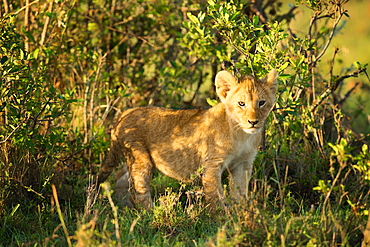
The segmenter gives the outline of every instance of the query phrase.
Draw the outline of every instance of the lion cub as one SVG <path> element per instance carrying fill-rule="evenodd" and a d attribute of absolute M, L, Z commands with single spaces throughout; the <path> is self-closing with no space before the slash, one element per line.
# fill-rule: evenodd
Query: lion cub
<path fill-rule="evenodd" d="M 272 70 L 262 79 L 257 79 L 251 76 L 246 76 L 238 79 L 225 70 L 218 73 L 215 80 L 216 90 L 221 102 L 209 109 L 172 110 L 155 107 L 143 107 L 130 109 L 124 112 L 117 121 L 111 135 L 111 147 L 104 164 L 99 174 L 98 183 L 105 181 L 114 168 L 118 165 L 123 155 L 126 160 L 126 166 L 118 173 L 116 185 L 117 196 L 123 206 L 130 206 L 139 205 L 149 209 L 152 205 L 150 190 L 150 183 L 153 169 L 157 169 L 166 175 L 185 182 L 190 182 L 198 174 L 201 178 L 206 202 L 214 205 L 222 200 L 224 196 L 221 181 L 221 175 L 225 170 L 229 171 L 230 191 L 232 197 L 239 200 L 246 195 L 254 161 L 261 138 L 265 120 L 268 116 L 274 104 L 275 100 L 277 74 L 276 70 Z"/>

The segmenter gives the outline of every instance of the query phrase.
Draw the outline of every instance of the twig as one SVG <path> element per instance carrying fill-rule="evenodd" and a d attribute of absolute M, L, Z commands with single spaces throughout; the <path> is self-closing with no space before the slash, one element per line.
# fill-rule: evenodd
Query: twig
<path fill-rule="evenodd" d="M 252 12 L 259 17 L 260 21 L 265 24 L 268 21 L 265 13 L 264 12 L 265 7 L 266 9 L 266 5 L 263 9 L 262 5 L 262 1 L 260 0 L 252 0 L 251 3 L 250 8 L 251 12 Z M 269 2 L 271 2 L 270 0 Z"/>
<path fill-rule="evenodd" d="M 42 47 L 45 41 L 47 29 L 50 21 L 50 18 L 47 14 L 45 20 L 45 21 L 43 29 L 41 36 L 40 44 Z M 50 1 L 49 4 L 48 12 L 51 13 L 52 11 L 53 5 L 53 1 Z"/>
<path fill-rule="evenodd" d="M 331 61 L 330 62 L 330 69 L 329 74 L 330 78 L 333 78 L 333 70 L 334 68 L 336 55 L 338 54 L 339 50 L 340 49 L 336 47 L 334 51 L 334 53 Z"/>
<path fill-rule="evenodd" d="M 127 32 L 121 31 L 113 27 L 100 23 L 98 24 L 110 30 L 119 33 L 127 35 L 123 38 L 126 39 L 128 38 Z M 136 35 L 134 36 L 150 46 L 156 48 L 157 46 L 151 43 L 146 39 L 142 36 Z M 85 15 L 84 16 L 84 17 L 90 20 L 95 23 L 98 23 L 95 19 L 89 16 Z"/>
<path fill-rule="evenodd" d="M 25 12 L 24 19 L 24 27 L 26 31 L 29 31 L 29 26 L 28 28 L 29 20 L 29 11 L 30 7 L 29 0 L 26 0 Z M 29 51 L 29 42 L 28 42 L 29 40 L 26 34 L 25 39 L 25 50 L 28 51 Z"/>
<path fill-rule="evenodd" d="M 312 63 L 311 65 L 313 68 L 316 64 L 321 58 L 325 53 L 329 46 L 334 36 L 334 34 L 336 30 L 336 28 L 344 13 L 345 12 L 340 12 L 340 14 L 338 18 L 336 20 L 333 25 L 332 30 L 326 43 L 324 47 L 321 51 L 319 55 L 317 55 L 315 59 Z"/>
<path fill-rule="evenodd" d="M 255 76 L 255 72 L 254 71 L 252 62 L 250 56 L 251 55 L 247 52 L 242 51 L 240 48 L 235 45 L 231 38 L 225 35 L 226 36 L 228 41 L 236 51 L 237 51 L 242 55 L 244 55 L 247 59 L 247 60 L 250 64 L 250 68 L 252 72 L 252 75 Z"/>
<path fill-rule="evenodd" d="M 7 1 L 8 0 L 3 0 L 4 8 L 5 15 L 6 14 L 10 13 L 9 12 L 9 5 Z"/>
<path fill-rule="evenodd" d="M 286 23 L 290 23 L 288 21 L 290 16 L 294 16 L 293 14 L 294 10 L 298 8 L 298 6 L 293 6 L 288 12 L 282 15 L 278 18 L 277 19 L 276 21 L 280 22 L 284 20 L 284 19 L 288 22 Z"/>
<path fill-rule="evenodd" d="M 33 130 L 34 130 L 38 121 L 38 119 L 43 112 L 44 112 L 46 108 L 49 104 L 51 101 L 51 99 L 48 99 L 45 103 L 43 107 L 33 119 L 32 131 Z"/>
<path fill-rule="evenodd" d="M 16 127 L 12 130 L 12 131 L 4 140 L 0 141 L 0 144 L 5 143 L 18 129 L 26 122 L 30 119 L 30 116 L 29 116 L 24 120 Z"/>
<path fill-rule="evenodd" d="M 9 177 L 11 178 L 8 179 L 15 181 L 16 184 L 25 189 L 28 191 L 32 192 L 38 196 L 44 199 L 46 198 L 42 195 L 42 194 L 38 192 L 33 189 L 32 188 L 32 187 L 24 185 L 22 181 L 16 178 Z M 0 176 L 1 180 L 2 179 L 4 178 Z"/>
<path fill-rule="evenodd" d="M 348 100 L 348 98 L 350 95 L 357 87 L 360 83 L 358 82 L 356 82 L 354 86 L 348 91 L 338 103 L 340 105 L 342 105 L 347 98 Z"/>
<path fill-rule="evenodd" d="M 17 15 L 18 14 L 25 9 L 26 9 L 26 13 L 27 11 L 27 9 L 32 5 L 39 2 L 39 0 L 36 0 L 30 3 L 27 1 L 25 6 L 24 6 L 17 11 L 13 13 Z"/>
<path fill-rule="evenodd" d="M 325 53 L 329 46 L 336 30 L 336 28 L 344 13 L 340 8 L 339 12 L 339 16 L 335 21 L 332 28 L 331 32 L 327 41 L 320 53 L 314 58 L 313 59 L 314 53 L 313 51 L 309 51 L 309 69 L 310 67 L 312 78 L 311 76 L 311 81 L 312 97 L 313 101 L 316 101 L 315 82 L 315 73 L 314 69 L 317 63 Z M 333 18 L 334 15 L 335 17 L 336 10 L 331 13 L 326 15 L 319 16 L 323 12 L 319 11 L 321 12 L 315 12 L 315 13 L 310 22 L 308 33 L 308 39 L 311 43 L 312 39 L 312 29 L 315 23 L 319 20 L 323 18 Z"/>
<path fill-rule="evenodd" d="M 286 105 L 288 106 L 278 107 L 277 108 L 275 107 L 271 110 L 274 111 L 286 109 L 291 108 L 291 106 L 290 105 Z"/>
<path fill-rule="evenodd" d="M 361 73 L 366 73 L 366 68 L 360 68 L 350 74 L 342 76 L 338 78 L 334 81 L 333 85 L 321 94 L 313 103 L 310 108 L 310 112 L 311 112 L 315 111 L 318 106 L 333 92 L 334 92 L 342 81 L 347 78 L 354 77 L 359 77 L 357 76 Z"/>

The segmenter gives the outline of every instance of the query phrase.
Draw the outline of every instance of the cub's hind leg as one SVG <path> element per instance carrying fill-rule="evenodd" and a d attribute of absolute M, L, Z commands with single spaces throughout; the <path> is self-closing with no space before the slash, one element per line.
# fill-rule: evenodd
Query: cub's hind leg
<path fill-rule="evenodd" d="M 136 206 L 143 207 L 149 210 L 152 206 L 152 202 L 150 190 L 150 181 L 152 177 L 153 164 L 151 160 L 150 155 L 146 148 L 139 143 L 130 145 L 130 149 L 132 157 L 132 162 L 128 163 L 128 169 L 130 174 L 130 178 L 132 181 L 132 198 Z"/>
<path fill-rule="evenodd" d="M 117 172 L 116 177 L 116 183 L 115 188 L 116 196 L 120 206 L 125 207 L 130 207 L 130 208 L 134 207 L 134 206 L 131 200 L 131 194 L 130 190 L 132 186 L 132 184 L 129 178 L 129 174 L 126 164 L 121 170 Z"/>

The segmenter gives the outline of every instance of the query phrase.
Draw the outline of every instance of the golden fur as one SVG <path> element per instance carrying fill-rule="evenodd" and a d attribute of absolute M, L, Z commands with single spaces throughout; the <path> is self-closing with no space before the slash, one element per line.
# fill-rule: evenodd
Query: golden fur
<path fill-rule="evenodd" d="M 166 175 L 181 181 L 190 182 L 196 175 L 201 177 L 206 202 L 214 204 L 221 201 L 224 196 L 221 181 L 221 175 L 225 170 L 229 170 L 230 191 L 233 198 L 239 200 L 245 196 L 248 189 L 248 183 L 251 176 L 253 164 L 261 138 L 264 123 L 270 112 L 275 102 L 277 72 L 273 70 L 262 79 L 257 79 L 251 76 L 246 76 L 238 79 L 226 71 L 222 71 L 217 74 L 215 82 L 216 90 L 221 102 L 209 109 L 172 110 L 155 107 L 143 107 L 130 109 L 124 112 L 117 121 L 116 125 L 111 134 L 111 147 L 104 164 L 99 174 L 99 183 L 103 182 L 118 164 L 124 155 L 127 164 L 117 175 L 116 190 L 117 196 L 124 206 L 131 206 L 140 205 L 150 209 L 152 205 L 150 190 L 150 182 L 154 168 Z"/>

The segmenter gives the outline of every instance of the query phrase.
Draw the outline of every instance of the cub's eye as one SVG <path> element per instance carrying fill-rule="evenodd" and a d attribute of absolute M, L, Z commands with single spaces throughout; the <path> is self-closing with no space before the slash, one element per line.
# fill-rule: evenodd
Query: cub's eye
<path fill-rule="evenodd" d="M 238 104 L 240 107 L 244 107 L 245 106 L 245 102 L 241 101 L 239 101 Z"/>
<path fill-rule="evenodd" d="M 260 103 L 258 103 L 260 107 L 265 105 L 266 103 L 266 101 L 262 100 L 260 101 L 258 102 Z"/>

